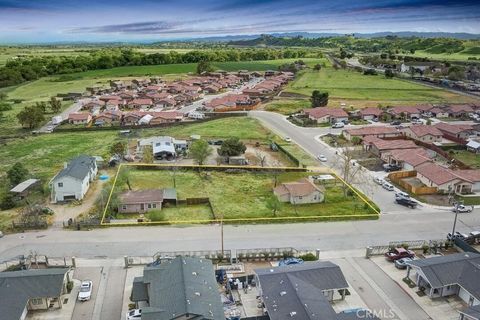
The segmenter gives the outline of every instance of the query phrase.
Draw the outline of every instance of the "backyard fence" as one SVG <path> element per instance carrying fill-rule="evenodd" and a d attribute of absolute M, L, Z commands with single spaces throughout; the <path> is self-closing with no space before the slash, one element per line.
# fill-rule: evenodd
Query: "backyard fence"
<path fill-rule="evenodd" d="M 416 171 L 401 171 L 399 172 L 393 172 L 388 175 L 388 178 L 394 183 L 398 185 L 410 193 L 418 195 L 436 194 L 439 190 L 435 187 L 419 186 L 415 186 L 411 184 L 407 181 L 402 179 L 416 177 Z"/>
<path fill-rule="evenodd" d="M 31 254 L 27 256 L 22 255 L 6 260 L 0 262 L 0 272 L 8 270 L 23 270 L 43 268 L 65 267 L 69 267 L 73 266 L 73 261 L 71 257 L 50 257 L 45 255 Z"/>
<path fill-rule="evenodd" d="M 216 260 L 222 261 L 227 260 L 225 261 L 230 261 L 232 254 L 231 250 L 203 250 L 201 251 L 182 251 L 162 252 L 158 252 L 153 255 L 153 261 L 156 261 L 160 259 L 174 258 L 179 256 L 183 256 L 200 258 Z"/>
<path fill-rule="evenodd" d="M 431 240 L 417 240 L 395 241 L 389 242 L 389 245 L 371 246 L 367 247 L 367 251 L 366 256 L 368 257 L 374 255 L 382 255 L 389 251 L 390 249 L 398 247 L 403 247 L 414 250 L 418 249 L 422 249 L 427 246 L 430 248 L 435 247 L 439 247 L 447 241 L 443 239 L 433 239 Z"/>

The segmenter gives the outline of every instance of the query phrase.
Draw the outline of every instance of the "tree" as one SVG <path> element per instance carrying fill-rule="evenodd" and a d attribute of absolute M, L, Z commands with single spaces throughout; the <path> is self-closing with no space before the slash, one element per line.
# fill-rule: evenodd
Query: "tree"
<path fill-rule="evenodd" d="M 390 69 L 386 69 L 385 72 L 385 78 L 390 79 L 394 77 L 394 74 L 392 70 Z"/>
<path fill-rule="evenodd" d="M 29 171 L 24 167 L 22 163 L 18 162 L 17 161 L 7 172 L 7 176 L 12 186 L 16 185 L 25 180 L 25 178 L 29 175 Z"/>
<path fill-rule="evenodd" d="M 0 209 L 3 210 L 7 210 L 15 207 L 16 204 L 14 198 L 13 194 L 9 193 L 8 193 L 6 194 L 5 194 L 0 203 Z"/>
<path fill-rule="evenodd" d="M 314 70 L 316 71 L 320 71 L 322 68 L 323 67 L 319 64 L 317 64 L 314 66 Z"/>
<path fill-rule="evenodd" d="M 338 161 L 336 162 L 335 166 L 339 169 L 341 178 L 349 185 L 357 183 L 361 183 L 364 187 L 368 185 L 371 180 L 365 173 L 361 168 L 363 168 L 357 163 L 353 162 L 355 154 L 355 150 L 351 147 L 343 147 L 339 152 L 340 157 L 338 157 Z M 343 184 L 343 188 L 344 196 L 346 197 L 350 189 L 347 185 Z"/>
<path fill-rule="evenodd" d="M 359 145 L 361 142 L 362 141 L 360 137 L 356 136 L 354 136 L 351 138 L 351 142 L 355 145 Z"/>
<path fill-rule="evenodd" d="M 145 146 L 143 150 L 143 162 L 146 163 L 153 163 L 154 158 L 153 154 L 153 150 L 152 146 Z"/>
<path fill-rule="evenodd" d="M 311 100 L 311 104 L 313 108 L 318 107 L 323 107 L 327 105 L 328 103 L 328 99 L 329 95 L 328 92 L 322 92 L 318 90 L 314 90 L 312 93 Z"/>
<path fill-rule="evenodd" d="M 30 129 L 32 129 L 40 125 L 44 120 L 44 115 L 43 111 L 39 108 L 35 106 L 27 106 L 21 111 L 17 114 L 17 118 L 22 126 L 23 127 L 27 127 Z"/>
<path fill-rule="evenodd" d="M 225 157 L 238 156 L 246 152 L 246 147 L 244 143 L 240 141 L 238 137 L 234 137 L 228 139 L 224 141 L 222 145 L 218 150 L 218 154 Z"/>
<path fill-rule="evenodd" d="M 46 102 L 42 101 L 43 102 L 39 102 L 35 103 L 35 107 L 40 110 L 43 112 L 41 113 L 46 113 L 47 106 Z"/>
<path fill-rule="evenodd" d="M 256 151 L 255 154 L 255 156 L 258 162 L 260 163 L 261 167 L 264 167 L 266 163 L 267 158 L 266 155 L 259 151 Z"/>
<path fill-rule="evenodd" d="M 204 164 L 206 160 L 211 154 L 213 150 L 208 144 L 207 141 L 199 139 L 193 142 L 189 149 L 190 154 L 197 164 L 202 165 Z"/>
<path fill-rule="evenodd" d="M 124 141 L 116 141 L 110 148 L 110 153 L 113 155 L 117 154 L 118 155 L 123 155 L 125 152 L 127 145 L 128 144 Z"/>
<path fill-rule="evenodd" d="M 62 105 L 61 101 L 55 98 L 56 97 L 51 97 L 50 102 L 49 100 L 50 107 L 53 113 L 58 113 L 61 109 Z"/>
<path fill-rule="evenodd" d="M 432 123 L 431 119 L 427 119 L 426 124 L 427 125 L 431 125 Z"/>
<path fill-rule="evenodd" d="M 211 72 L 215 70 L 209 61 L 201 60 L 203 61 L 198 62 L 197 67 L 197 74 L 201 74 L 205 72 Z"/>
<path fill-rule="evenodd" d="M 271 195 L 266 201 L 266 207 L 273 212 L 273 216 L 276 216 L 277 211 L 281 210 L 282 204 L 275 195 Z"/>

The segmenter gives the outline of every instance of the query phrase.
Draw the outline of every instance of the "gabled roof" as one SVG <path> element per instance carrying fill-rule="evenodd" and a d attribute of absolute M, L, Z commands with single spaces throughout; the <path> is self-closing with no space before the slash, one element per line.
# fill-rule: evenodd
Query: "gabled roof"
<path fill-rule="evenodd" d="M 317 191 L 324 192 L 312 182 L 305 178 L 295 182 L 283 183 L 274 189 L 274 192 L 278 194 L 289 194 L 294 197 L 305 196 L 309 195 L 313 192 Z"/>
<path fill-rule="evenodd" d="M 467 307 L 462 310 L 459 310 L 460 313 L 466 315 L 475 320 L 480 320 L 480 305 L 475 305 L 477 306 L 471 306 Z"/>
<path fill-rule="evenodd" d="M 89 174 L 91 170 L 93 170 L 96 165 L 96 161 L 94 157 L 82 155 L 73 159 L 67 164 L 66 168 L 62 169 L 54 178 L 54 180 L 63 177 L 72 177 L 80 180 L 84 180 Z"/>
<path fill-rule="evenodd" d="M 413 149 L 392 150 L 389 152 L 392 158 L 400 162 L 404 162 L 411 165 L 411 166 L 415 167 L 424 163 L 428 162 L 432 162 L 431 157 L 425 149 L 421 148 L 417 148 Z"/>
<path fill-rule="evenodd" d="M 415 168 L 417 172 L 431 181 L 438 185 L 441 185 L 448 182 L 458 179 L 463 180 L 458 175 L 453 174 L 452 170 L 446 168 L 434 163 L 425 163 Z"/>
<path fill-rule="evenodd" d="M 142 308 L 142 320 L 170 320 L 179 317 L 188 313 L 190 316 L 199 315 L 198 320 L 210 320 L 225 319 L 223 308 L 215 277 L 213 265 L 210 260 L 188 257 L 178 257 L 172 260 L 163 262 L 157 266 L 144 268 L 144 275 L 142 280 L 148 291 L 149 303 L 149 307 Z M 137 286 L 136 291 L 140 291 Z M 141 281 L 137 278 L 137 282 Z"/>
<path fill-rule="evenodd" d="M 399 140 L 386 140 L 378 138 L 374 136 L 367 136 L 363 139 L 363 143 L 368 145 L 372 145 L 376 147 L 379 151 L 389 150 L 402 149 L 412 149 L 417 148 L 417 146 L 413 141 L 409 140 L 397 139 Z"/>
<path fill-rule="evenodd" d="M 146 190 L 131 191 L 126 191 L 120 194 L 119 197 L 121 204 L 137 204 L 153 202 L 163 202 L 163 190 L 159 189 L 148 189 Z"/>
<path fill-rule="evenodd" d="M 364 108 L 359 111 L 360 115 L 365 116 L 365 115 L 369 115 L 380 116 L 383 112 L 383 110 L 375 107 L 366 107 L 368 108 Z"/>
<path fill-rule="evenodd" d="M 421 111 L 414 106 L 396 106 L 388 110 L 391 114 L 400 115 L 401 113 L 408 114 L 418 113 Z"/>
<path fill-rule="evenodd" d="M 10 192 L 16 193 L 20 193 L 23 192 L 32 186 L 36 184 L 41 180 L 38 179 L 29 179 L 20 183 L 10 190 Z"/>
<path fill-rule="evenodd" d="M 440 130 L 433 126 L 427 125 L 413 125 L 409 127 L 404 130 L 410 130 L 418 137 L 422 137 L 426 135 L 430 135 L 440 137 L 442 136 L 442 132 Z"/>
<path fill-rule="evenodd" d="M 53 297 L 57 297 L 62 294 L 63 286 L 63 281 L 68 268 L 50 268 L 46 269 L 33 269 L 21 271 L 5 272 L 0 272 L 0 313 L 2 320 L 19 320 L 29 300 L 33 298 Z"/>
<path fill-rule="evenodd" d="M 466 147 L 469 147 L 475 149 L 479 149 L 480 147 L 480 142 L 474 140 L 470 140 L 466 145 Z"/>
<path fill-rule="evenodd" d="M 457 134 L 463 132 L 472 130 L 472 126 L 470 125 L 455 125 L 442 122 L 438 123 L 433 126 L 444 132 L 452 134 Z"/>
<path fill-rule="evenodd" d="M 327 261 L 320 262 L 308 262 L 301 264 L 276 267 L 255 270 L 259 280 L 264 302 L 271 320 L 288 320 L 292 319 L 311 320 L 327 320 L 338 319 L 337 315 L 324 295 L 322 291 L 348 288 L 348 284 L 340 268 L 331 262 Z"/>
<path fill-rule="evenodd" d="M 410 265 L 421 269 L 427 280 L 433 288 L 440 288 L 444 286 L 456 284 L 461 286 L 478 299 L 480 299 L 480 254 L 472 253 L 459 253 L 455 254 L 418 260 L 415 260 L 409 263 Z"/>
<path fill-rule="evenodd" d="M 367 126 L 367 127 L 351 129 L 346 129 L 345 131 L 352 136 L 365 136 L 372 135 L 395 134 L 400 134 L 400 132 L 395 127 L 379 126 Z"/>
<path fill-rule="evenodd" d="M 348 115 L 343 109 L 339 108 L 318 107 L 317 108 L 307 109 L 304 110 L 304 112 L 314 119 L 323 118 L 321 117 L 329 116 L 335 118 L 344 117 L 348 117 Z"/>
<path fill-rule="evenodd" d="M 91 115 L 88 113 L 71 113 L 68 115 L 68 119 L 70 120 L 77 121 L 87 120 L 91 119 Z"/>

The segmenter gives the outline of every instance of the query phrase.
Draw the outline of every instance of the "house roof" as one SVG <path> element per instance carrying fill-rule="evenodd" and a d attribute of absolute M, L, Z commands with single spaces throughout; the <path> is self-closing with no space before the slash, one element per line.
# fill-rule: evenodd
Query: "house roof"
<path fill-rule="evenodd" d="M 480 305 L 475 305 L 477 306 L 470 306 L 458 311 L 462 314 L 464 314 L 466 315 L 475 320 L 480 320 Z"/>
<path fill-rule="evenodd" d="M 54 177 L 54 181 L 62 177 L 72 177 L 80 180 L 84 180 L 88 176 L 90 172 L 96 165 L 96 161 L 94 157 L 82 155 L 71 160 L 64 169 L 63 169 Z"/>
<path fill-rule="evenodd" d="M 468 181 L 473 182 L 480 182 L 480 169 L 468 169 L 464 170 L 454 170 L 453 173 L 459 176 Z"/>
<path fill-rule="evenodd" d="M 10 190 L 10 192 L 17 193 L 21 193 L 23 192 L 40 181 L 39 179 L 28 179 L 15 186 L 15 187 Z"/>
<path fill-rule="evenodd" d="M 380 151 L 386 150 L 403 149 L 412 149 L 417 148 L 417 146 L 413 141 L 409 140 L 398 139 L 396 140 L 386 140 L 382 139 L 372 136 L 368 136 L 363 139 L 364 144 L 369 144 L 374 146 Z"/>
<path fill-rule="evenodd" d="M 400 134 L 400 132 L 395 127 L 379 126 L 367 126 L 367 127 L 351 129 L 346 129 L 345 131 L 352 136 L 366 136 L 371 135 L 394 134 Z"/>
<path fill-rule="evenodd" d="M 400 115 L 401 113 L 408 114 L 419 113 L 419 109 L 418 109 L 414 106 L 394 106 L 396 107 L 392 107 L 389 111 L 391 114 Z"/>
<path fill-rule="evenodd" d="M 448 108 L 449 112 L 454 113 L 460 113 L 469 112 L 473 112 L 474 109 L 469 105 L 465 104 L 460 104 L 458 105 L 450 105 Z"/>
<path fill-rule="evenodd" d="M 314 119 L 323 118 L 321 117 L 329 116 L 335 118 L 344 117 L 348 117 L 348 115 L 343 109 L 339 108 L 318 107 L 317 108 L 307 109 L 304 110 L 304 112 Z"/>
<path fill-rule="evenodd" d="M 145 190 L 140 190 L 134 191 L 132 190 L 126 191 L 120 194 L 119 197 L 121 204 L 135 204 L 153 202 L 163 202 L 163 189 L 147 189 Z"/>
<path fill-rule="evenodd" d="M 68 119 L 71 120 L 87 120 L 91 118 L 91 115 L 88 113 L 71 113 L 68 115 Z"/>
<path fill-rule="evenodd" d="M 471 130 L 473 128 L 469 125 L 457 125 L 441 122 L 436 124 L 435 123 L 434 127 L 444 132 L 452 134 L 457 134 L 462 132 Z"/>
<path fill-rule="evenodd" d="M 433 126 L 427 125 L 413 125 L 409 127 L 404 130 L 410 130 L 418 137 L 422 137 L 428 135 L 430 135 L 440 137 L 442 136 L 442 132 L 440 130 Z"/>
<path fill-rule="evenodd" d="M 163 199 L 174 200 L 178 199 L 177 198 L 177 192 L 175 188 L 165 188 L 167 189 L 163 189 Z"/>
<path fill-rule="evenodd" d="M 427 162 L 431 162 L 432 160 L 430 156 L 426 150 L 422 148 L 417 148 L 413 149 L 390 150 L 391 157 L 397 161 L 404 162 L 409 164 L 415 167 L 422 164 Z"/>
<path fill-rule="evenodd" d="M 364 108 L 359 111 L 360 115 L 365 116 L 365 115 L 369 115 L 380 116 L 383 112 L 384 111 L 380 109 L 375 107 L 366 107 L 368 108 Z"/>
<path fill-rule="evenodd" d="M 191 316 L 196 315 L 200 316 L 202 320 L 216 320 L 225 318 L 223 307 L 217 287 L 213 266 L 210 260 L 190 257 L 178 257 L 172 260 L 164 262 L 157 266 L 151 267 L 146 267 L 144 270 L 143 282 L 148 289 L 149 307 L 142 308 L 142 320 L 169 320 L 188 313 Z"/>
<path fill-rule="evenodd" d="M 474 253 L 459 253 L 449 255 L 436 257 L 425 259 L 415 260 L 409 263 L 412 266 L 421 269 L 427 280 L 433 288 L 438 288 L 449 285 L 456 284 L 461 286 L 478 299 L 480 299 L 480 276 L 480 254 Z"/>
<path fill-rule="evenodd" d="M 452 181 L 456 179 L 461 179 L 460 177 L 452 173 L 452 170 L 446 168 L 434 163 L 426 163 L 421 165 L 416 168 L 417 173 L 421 174 L 434 183 L 438 185 L 442 185 L 443 184 Z"/>
<path fill-rule="evenodd" d="M 285 320 L 290 319 L 315 320 L 324 320 L 337 319 L 337 315 L 327 299 L 323 294 L 323 291 L 348 288 L 348 284 L 340 268 L 331 262 L 327 261 L 308 262 L 301 264 L 276 267 L 255 270 L 259 280 L 264 302 L 271 320 Z M 294 318 L 291 313 L 295 313 Z"/>
<path fill-rule="evenodd" d="M 469 147 L 475 149 L 479 149 L 480 147 L 480 142 L 474 140 L 470 140 L 466 145 L 466 147 Z"/>
<path fill-rule="evenodd" d="M 294 197 L 305 196 L 309 195 L 313 192 L 317 191 L 324 192 L 321 189 L 308 179 L 304 178 L 296 182 L 283 183 L 275 188 L 274 192 L 278 194 L 289 194 Z"/>
<path fill-rule="evenodd" d="M 3 320 L 19 320 L 28 302 L 31 298 L 56 297 L 62 295 L 64 275 L 70 269 L 66 268 L 48 268 L 46 269 L 33 269 L 21 271 L 3 272 L 0 273 L 0 312 Z"/>

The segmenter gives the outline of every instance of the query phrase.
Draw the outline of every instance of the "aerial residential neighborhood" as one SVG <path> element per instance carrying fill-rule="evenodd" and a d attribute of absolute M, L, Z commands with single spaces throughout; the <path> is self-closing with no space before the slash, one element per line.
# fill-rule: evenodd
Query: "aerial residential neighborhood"
<path fill-rule="evenodd" d="M 293 1 L 109 1 L 16 1 L 0 1 L 0 274 L 0 320 L 393 320 L 480 320 L 480 51 L 479 4 L 471 1 Z"/>

